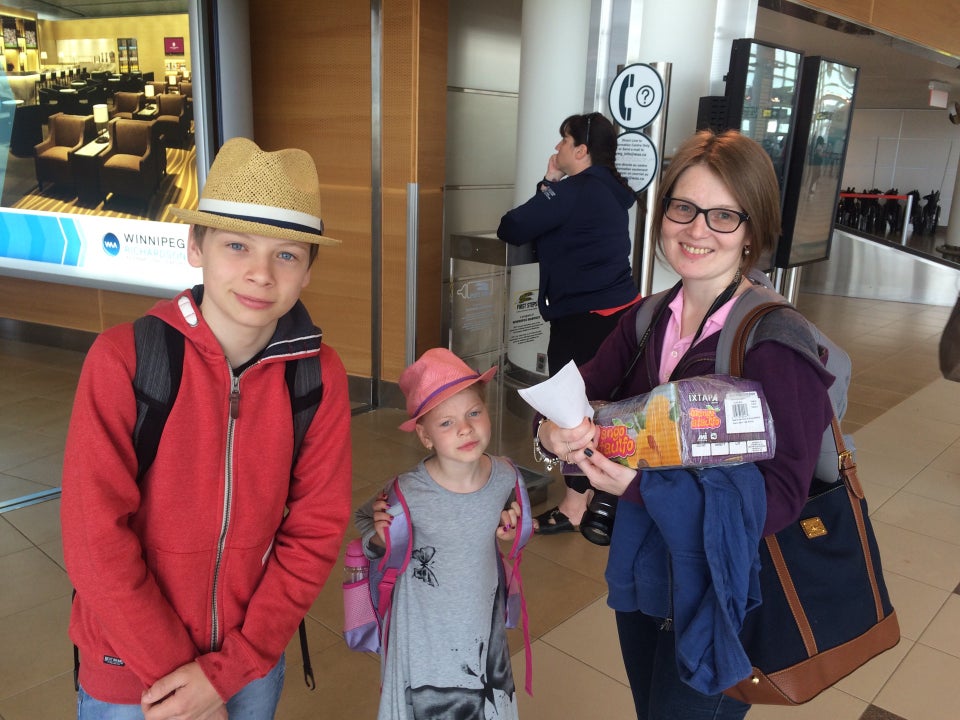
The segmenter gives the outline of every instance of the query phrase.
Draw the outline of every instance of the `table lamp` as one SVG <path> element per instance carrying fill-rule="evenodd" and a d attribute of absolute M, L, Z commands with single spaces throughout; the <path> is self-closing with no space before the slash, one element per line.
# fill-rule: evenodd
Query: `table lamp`
<path fill-rule="evenodd" d="M 98 143 L 106 143 L 109 139 L 106 133 L 107 126 L 109 119 L 108 108 L 106 104 L 97 104 L 93 106 L 93 114 L 95 123 L 97 128 L 98 136 L 95 141 Z"/>
<path fill-rule="evenodd" d="M 144 88 L 145 97 L 152 100 L 155 96 L 155 86 L 151 84 L 147 84 Z"/>
<path fill-rule="evenodd" d="M 40 54 L 40 61 L 41 67 L 45 66 L 48 58 L 48 55 L 46 51 L 41 51 Z"/>

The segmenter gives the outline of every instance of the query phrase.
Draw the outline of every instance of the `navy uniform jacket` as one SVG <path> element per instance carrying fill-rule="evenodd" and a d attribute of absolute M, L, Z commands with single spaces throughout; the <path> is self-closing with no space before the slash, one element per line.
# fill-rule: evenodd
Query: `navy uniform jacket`
<path fill-rule="evenodd" d="M 501 220 L 496 236 L 512 245 L 533 244 L 540 271 L 539 309 L 545 321 L 585 312 L 613 308 L 628 304 L 636 298 L 637 290 L 631 274 L 628 211 L 636 197 L 605 166 L 593 166 L 556 183 L 541 181 L 534 196 L 524 204 L 506 213 Z"/>

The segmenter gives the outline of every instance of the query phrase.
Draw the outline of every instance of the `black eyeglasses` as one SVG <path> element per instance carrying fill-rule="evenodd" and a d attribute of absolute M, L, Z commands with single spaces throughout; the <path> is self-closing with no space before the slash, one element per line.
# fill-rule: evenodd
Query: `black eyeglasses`
<path fill-rule="evenodd" d="M 688 201 L 667 196 L 664 200 L 664 215 L 670 220 L 679 224 L 690 224 L 695 220 L 698 214 L 703 214 L 707 225 L 711 230 L 721 233 L 731 233 L 737 230 L 743 222 L 749 220 L 749 214 L 726 208 L 711 208 L 703 209 Z"/>

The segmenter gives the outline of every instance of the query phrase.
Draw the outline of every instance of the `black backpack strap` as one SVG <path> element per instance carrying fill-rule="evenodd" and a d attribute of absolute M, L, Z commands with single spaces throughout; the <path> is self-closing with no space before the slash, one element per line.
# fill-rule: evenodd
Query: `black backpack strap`
<path fill-rule="evenodd" d="M 309 690 L 314 690 L 316 686 L 315 680 L 309 653 L 305 620 L 301 620 L 299 627 L 299 637 L 304 673 L 304 677 L 305 683 Z"/>
<path fill-rule="evenodd" d="M 155 459 L 164 427 L 178 393 L 183 371 L 184 337 L 180 332 L 157 317 L 146 315 L 136 320 L 133 325 L 136 350 L 136 366 L 133 384 L 137 405 L 137 419 L 133 434 L 133 442 L 138 461 L 137 483 L 140 483 Z"/>
<path fill-rule="evenodd" d="M 78 693 L 80 687 L 79 684 L 79 669 L 80 665 L 79 648 L 75 643 L 73 646 L 73 658 L 74 662 L 73 675 L 75 689 Z M 75 599 L 76 594 L 76 590 L 72 588 L 71 599 L 71 605 Z"/>
<path fill-rule="evenodd" d="M 300 449 L 306 433 L 315 416 L 322 397 L 322 382 L 321 365 L 317 356 L 286 361 L 285 377 L 290 399 L 294 433 L 294 448 L 291 466 L 291 476 L 299 455 Z M 300 621 L 299 634 L 305 683 L 310 690 L 314 690 L 316 685 L 308 648 L 305 619 Z"/>
<path fill-rule="evenodd" d="M 298 457 L 302 442 L 322 399 L 323 389 L 320 362 L 316 356 L 307 358 L 290 360 L 286 363 L 285 374 L 291 405 L 294 433 L 294 447 L 292 468 Z"/>
<path fill-rule="evenodd" d="M 155 459 L 163 430 L 178 393 L 182 377 L 184 350 L 184 338 L 182 334 L 156 316 L 146 315 L 133 322 L 136 362 L 133 386 L 137 408 L 137 419 L 134 427 L 132 440 L 138 463 L 136 480 L 139 485 Z M 74 686 L 79 690 L 79 668 L 80 662 L 78 646 L 74 645 Z M 77 594 L 73 589 L 72 598 Z"/>

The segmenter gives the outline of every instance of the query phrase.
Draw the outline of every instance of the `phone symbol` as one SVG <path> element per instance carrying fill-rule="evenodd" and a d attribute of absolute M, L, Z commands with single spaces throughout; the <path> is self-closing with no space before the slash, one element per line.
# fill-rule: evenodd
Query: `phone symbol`
<path fill-rule="evenodd" d="M 631 119 L 632 109 L 627 107 L 626 102 L 626 97 L 628 89 L 634 86 L 635 77 L 631 74 L 626 76 L 623 83 L 621 85 L 619 96 L 619 108 L 621 116 L 625 121 L 629 122 Z"/>

